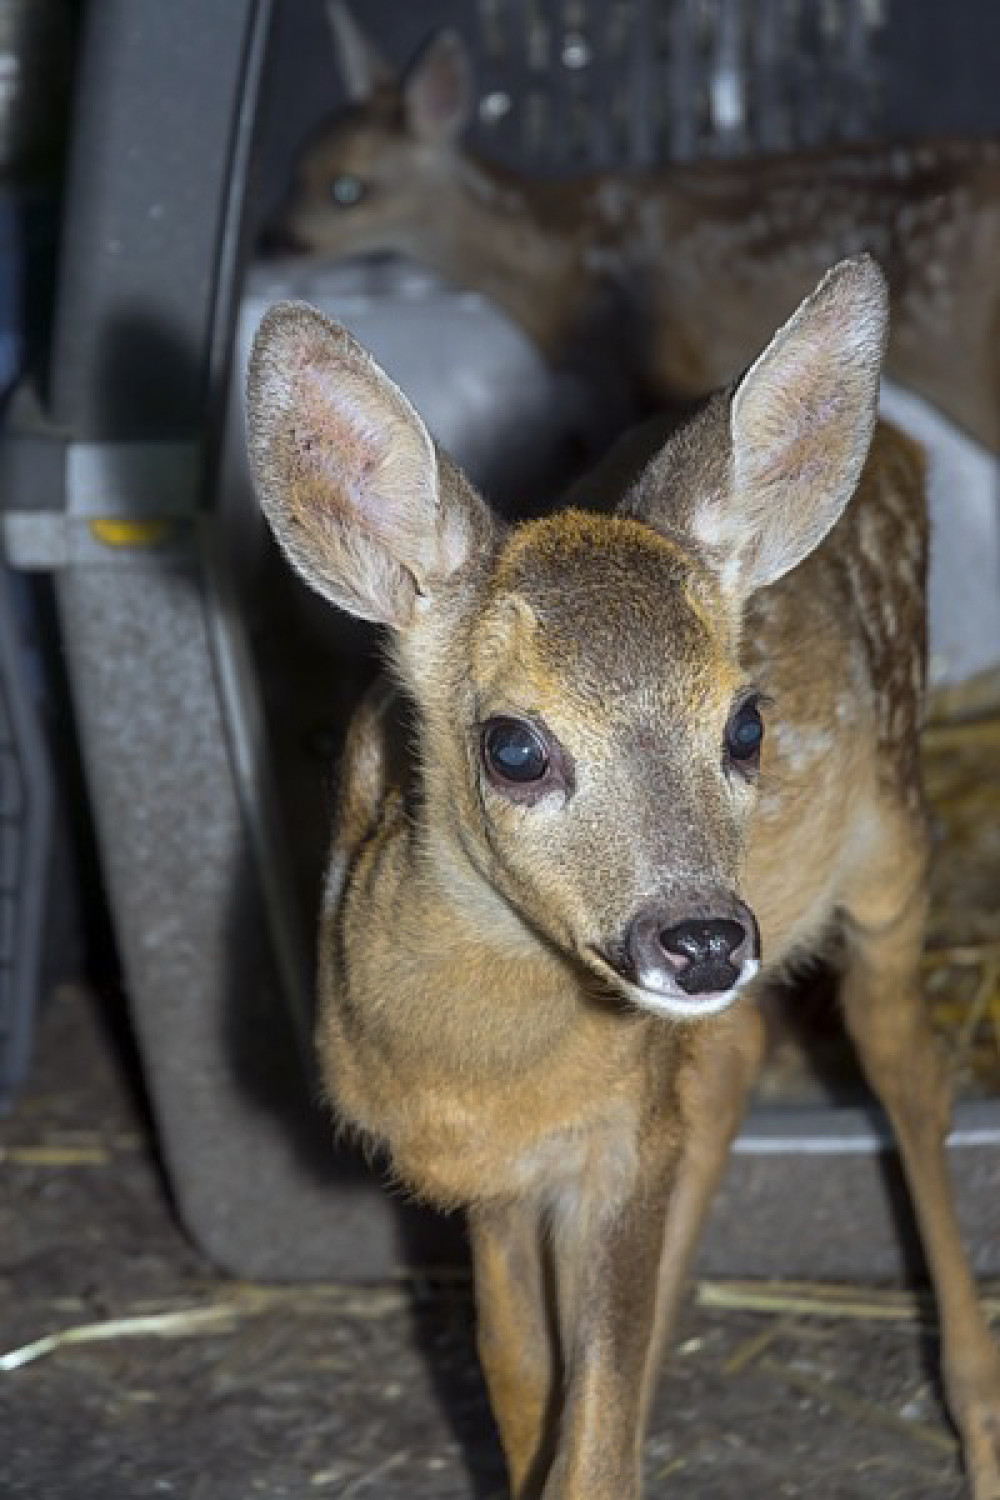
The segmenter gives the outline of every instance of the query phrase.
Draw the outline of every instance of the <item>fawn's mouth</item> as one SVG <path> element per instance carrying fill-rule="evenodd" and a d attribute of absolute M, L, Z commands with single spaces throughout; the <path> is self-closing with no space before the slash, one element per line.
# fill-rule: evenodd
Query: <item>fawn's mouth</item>
<path fill-rule="evenodd" d="M 760 963 L 755 959 L 746 959 L 736 979 L 728 988 L 704 991 L 696 994 L 688 994 L 667 976 L 656 973 L 641 977 L 638 983 L 618 979 L 630 999 L 636 1006 L 655 1014 L 680 1020 L 694 1020 L 720 1013 L 730 1007 L 737 999 L 741 991 L 759 973 Z"/>
<path fill-rule="evenodd" d="M 758 974 L 761 964 L 757 958 L 745 958 L 733 980 L 717 989 L 710 989 L 695 993 L 686 992 L 671 972 L 660 968 L 635 972 L 634 978 L 625 977 L 620 968 L 601 949 L 595 946 L 590 951 L 599 960 L 602 970 L 611 976 L 615 989 L 626 997 L 632 1005 L 651 1014 L 673 1019 L 692 1021 L 723 1012 L 735 1003 L 740 993 Z"/>
<path fill-rule="evenodd" d="M 303 254 L 308 248 L 295 234 L 291 229 L 279 222 L 276 222 L 267 226 L 262 230 L 258 240 L 257 249 L 262 258 L 274 259 Z"/>

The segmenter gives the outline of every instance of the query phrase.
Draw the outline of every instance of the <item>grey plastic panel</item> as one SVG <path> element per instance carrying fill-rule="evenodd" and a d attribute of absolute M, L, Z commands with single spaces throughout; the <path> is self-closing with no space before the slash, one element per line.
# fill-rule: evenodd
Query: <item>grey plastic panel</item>
<path fill-rule="evenodd" d="M 921 1273 L 923 1266 L 910 1204 L 884 1119 L 873 1109 L 770 1109 L 752 1112 L 738 1141 L 720 1193 L 712 1207 L 698 1264 L 705 1274 L 804 1278 L 898 1280 Z M 950 1160 L 960 1223 L 974 1269 L 979 1276 L 995 1276 L 1000 1268 L 1000 1111 L 991 1103 L 963 1105 L 955 1113 Z"/>
<path fill-rule="evenodd" d="M 62 252 L 50 385 L 51 417 L 79 438 L 169 437 L 201 432 L 207 390 L 209 345 L 207 336 L 218 291 L 216 272 L 227 207 L 234 125 L 238 122 L 252 25 L 266 7 L 257 0 L 171 0 L 171 4 L 104 0 L 86 7 Z"/>
<path fill-rule="evenodd" d="M 141 1056 L 174 1193 L 182 1216 L 195 1240 L 222 1265 L 243 1276 L 271 1278 L 385 1275 L 411 1253 L 426 1263 L 452 1238 L 433 1221 L 382 1202 L 354 1158 L 338 1157 L 275 972 L 256 861 L 232 777 L 227 734 L 214 675 L 209 616 L 197 559 L 188 564 L 151 562 L 130 568 L 73 567 L 58 575 L 58 600 L 85 760 Z"/>

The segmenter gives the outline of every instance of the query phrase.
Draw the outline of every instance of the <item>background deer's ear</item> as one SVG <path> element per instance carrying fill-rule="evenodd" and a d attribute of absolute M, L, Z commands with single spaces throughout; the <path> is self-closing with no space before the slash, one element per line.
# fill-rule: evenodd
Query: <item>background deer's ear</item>
<path fill-rule="evenodd" d="M 432 594 L 436 585 L 462 567 L 490 527 L 487 510 L 452 464 L 441 462 L 424 424 L 405 396 L 346 330 L 304 304 L 281 303 L 267 311 L 255 339 L 248 371 L 248 434 L 252 473 L 260 503 L 280 545 L 303 578 L 331 602 L 362 618 L 402 628 L 412 623 L 419 597 Z"/>
<path fill-rule="evenodd" d="M 879 379 L 888 326 L 888 295 L 883 275 L 871 257 L 861 256 L 835 265 L 777 334 L 731 392 L 717 395 L 694 421 L 674 436 L 641 477 L 623 508 L 672 534 L 693 540 L 729 592 L 741 598 L 775 581 L 807 557 L 836 523 L 857 487 L 877 418 Z"/>
<path fill-rule="evenodd" d="M 414 62 L 404 78 L 403 89 L 407 125 L 412 134 L 425 141 L 434 144 L 452 142 L 463 132 L 470 120 L 474 95 L 471 60 L 459 34 L 450 27 L 435 34 Z"/>
<path fill-rule="evenodd" d="M 348 100 L 357 104 L 365 102 L 381 87 L 395 82 L 395 74 L 381 53 L 361 29 L 347 5 L 341 0 L 327 0 L 326 13 L 335 56 Z"/>

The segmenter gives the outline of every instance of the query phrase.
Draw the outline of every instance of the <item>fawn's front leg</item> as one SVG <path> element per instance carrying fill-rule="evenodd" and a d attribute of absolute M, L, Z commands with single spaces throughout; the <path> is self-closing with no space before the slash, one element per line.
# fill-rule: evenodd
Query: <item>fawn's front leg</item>
<path fill-rule="evenodd" d="M 640 1146 L 640 1170 L 625 1194 L 597 1168 L 546 1208 L 522 1203 L 476 1210 L 471 1216 L 480 1356 L 509 1469 L 512 1496 L 524 1500 L 639 1500 L 642 1429 L 655 1319 L 658 1270 L 675 1153 L 672 1142 L 660 1141 Z"/>
<path fill-rule="evenodd" d="M 548 1254 L 547 1226 L 533 1201 L 477 1208 L 469 1213 L 475 1279 L 478 1351 L 507 1464 L 512 1496 L 517 1500 L 537 1494 L 550 1460 L 555 1423 L 558 1415 L 559 1361 L 551 1293 L 551 1260 Z"/>
<path fill-rule="evenodd" d="M 679 1104 L 669 1140 L 651 1136 L 641 1152 L 646 1187 L 636 1186 L 617 1214 L 601 1215 L 610 1197 L 602 1193 L 599 1174 L 581 1186 L 579 1198 L 563 1197 L 553 1214 L 530 1202 L 475 1210 L 471 1222 L 476 1279 L 479 1351 L 505 1453 L 514 1500 L 533 1500 L 543 1489 L 546 1497 L 637 1496 L 641 1443 L 662 1349 L 673 1322 L 704 1215 L 721 1174 L 762 1056 L 762 1025 L 757 1007 L 748 999 L 691 1036 L 678 1082 Z"/>
<path fill-rule="evenodd" d="M 638 1171 L 627 1192 L 614 1193 L 618 1185 L 604 1180 L 600 1171 L 581 1183 L 578 1197 L 560 1200 L 552 1221 L 552 1253 L 562 1371 L 562 1400 L 552 1465 L 543 1492 L 543 1500 L 638 1500 L 641 1486 L 641 1447 L 655 1347 L 657 1288 L 667 1210 L 677 1167 L 679 1141 L 675 1117 L 669 1126 L 662 1120 L 640 1130 Z"/>

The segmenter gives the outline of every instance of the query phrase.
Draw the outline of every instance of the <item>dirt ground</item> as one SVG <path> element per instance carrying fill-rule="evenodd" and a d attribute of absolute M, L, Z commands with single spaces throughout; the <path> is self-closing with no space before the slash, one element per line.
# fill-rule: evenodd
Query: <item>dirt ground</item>
<path fill-rule="evenodd" d="M 86 988 L 64 988 L 44 1015 L 33 1076 L 0 1133 L 0 1494 L 31 1500 L 127 1500 L 166 1495 L 202 1500 L 324 1496 L 369 1500 L 483 1500 L 504 1495 L 502 1466 L 474 1356 L 468 1283 L 268 1288 L 237 1285 L 220 1278 L 177 1228 L 130 1068 L 106 1021 L 106 1007 Z M 876 1322 L 874 1312 L 908 1307 L 908 1301 L 861 1288 L 837 1317 L 798 1307 L 786 1288 L 768 1288 L 776 1306 L 766 1312 L 717 1308 L 718 1285 L 694 1290 L 656 1405 L 646 1456 L 648 1494 L 716 1500 L 780 1496 L 836 1500 L 941 1500 L 965 1493 L 934 1375 L 935 1337 L 902 1318 Z M 67 1343 L 11 1369 L 10 1353 L 45 1335 L 80 1325 L 99 1325 L 101 1341 Z"/>

